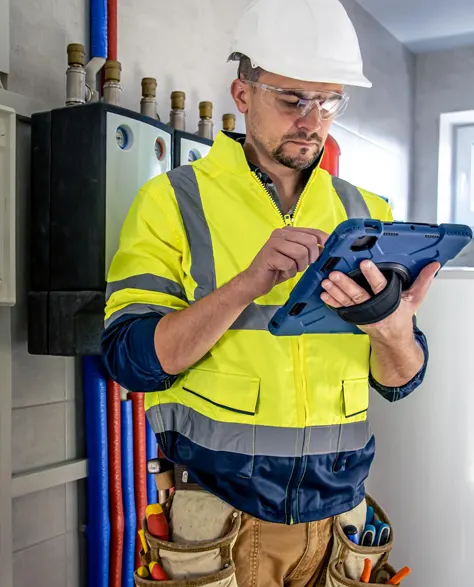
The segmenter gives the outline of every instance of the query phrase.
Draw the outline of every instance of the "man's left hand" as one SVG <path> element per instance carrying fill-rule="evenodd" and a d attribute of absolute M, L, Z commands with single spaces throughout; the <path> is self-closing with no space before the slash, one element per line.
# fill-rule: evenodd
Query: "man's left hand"
<path fill-rule="evenodd" d="M 371 339 L 392 340 L 398 340 L 402 341 L 413 334 L 413 317 L 426 296 L 429 288 L 440 268 L 440 264 L 435 262 L 430 264 L 423 269 L 410 289 L 402 292 L 401 303 L 396 311 L 380 322 L 358 327 L 364 332 L 370 335 Z M 327 279 L 322 282 L 322 286 L 325 291 L 320 298 L 328 305 L 335 308 L 347 307 L 360 304 L 370 299 L 370 294 L 349 277 L 341 272 L 336 271 L 331 273 Z M 387 286 L 387 280 L 373 262 L 366 260 L 361 263 L 360 268 L 375 295 L 379 293 Z"/>

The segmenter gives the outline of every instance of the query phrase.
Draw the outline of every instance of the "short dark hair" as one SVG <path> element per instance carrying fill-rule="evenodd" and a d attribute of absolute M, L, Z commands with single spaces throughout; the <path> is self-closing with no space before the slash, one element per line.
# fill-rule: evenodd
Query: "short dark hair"
<path fill-rule="evenodd" d="M 240 53 L 233 53 L 229 58 L 229 60 L 237 61 L 239 62 L 237 75 L 239 79 L 242 79 L 255 82 L 259 79 L 261 75 L 265 70 L 259 67 L 253 67 L 251 59 L 247 56 Z"/>

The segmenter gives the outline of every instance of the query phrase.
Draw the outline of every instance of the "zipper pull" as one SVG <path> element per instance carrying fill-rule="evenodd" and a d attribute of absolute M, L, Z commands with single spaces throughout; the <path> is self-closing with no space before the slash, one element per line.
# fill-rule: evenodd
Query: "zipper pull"
<path fill-rule="evenodd" d="M 293 224 L 293 220 L 291 216 L 292 215 L 287 214 L 285 215 L 284 216 L 284 221 L 286 226 L 292 226 Z"/>

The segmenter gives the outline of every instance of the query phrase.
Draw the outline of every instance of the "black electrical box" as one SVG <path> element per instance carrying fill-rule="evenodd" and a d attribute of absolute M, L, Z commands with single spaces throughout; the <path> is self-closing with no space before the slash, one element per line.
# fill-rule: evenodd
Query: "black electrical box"
<path fill-rule="evenodd" d="M 173 129 L 153 119 L 122 108 L 99 102 L 34 114 L 32 120 L 31 280 L 28 302 L 29 311 L 28 351 L 33 354 L 71 356 L 100 354 L 100 340 L 103 329 L 106 277 L 111 260 L 118 247 L 120 230 L 128 210 L 138 190 L 149 179 L 173 168 Z"/>

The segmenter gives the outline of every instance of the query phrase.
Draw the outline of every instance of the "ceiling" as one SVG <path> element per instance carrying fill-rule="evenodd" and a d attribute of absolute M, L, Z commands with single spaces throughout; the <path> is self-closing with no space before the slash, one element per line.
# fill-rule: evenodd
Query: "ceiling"
<path fill-rule="evenodd" d="M 355 0 L 398 39 L 414 52 L 422 52 L 449 49 L 462 46 L 474 45 L 474 0 Z"/>

